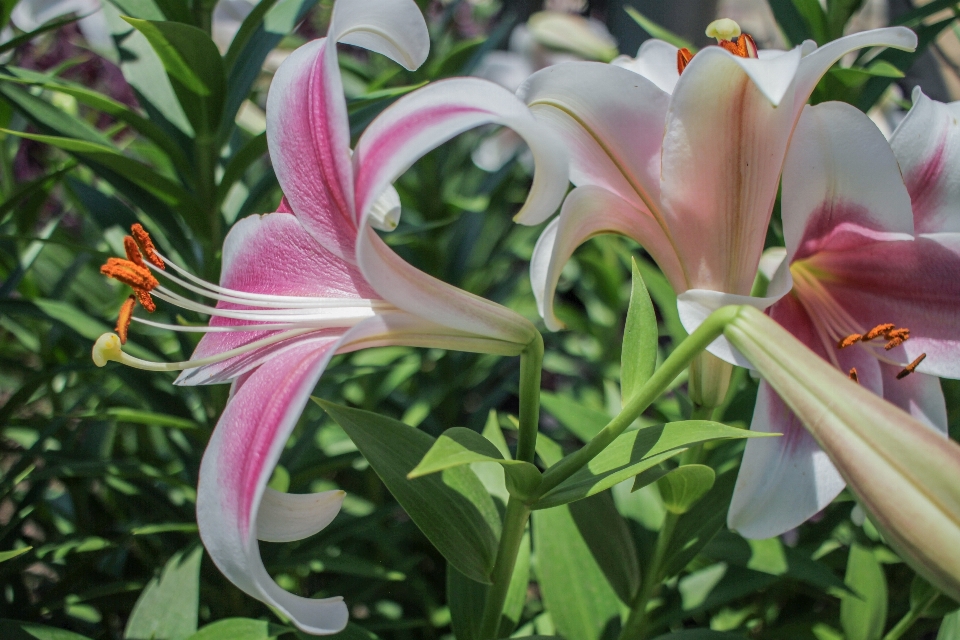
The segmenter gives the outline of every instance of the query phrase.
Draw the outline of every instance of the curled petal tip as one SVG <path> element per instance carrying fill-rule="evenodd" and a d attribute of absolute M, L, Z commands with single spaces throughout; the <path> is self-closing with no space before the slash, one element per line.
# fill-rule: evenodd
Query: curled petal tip
<path fill-rule="evenodd" d="M 93 347 L 92 352 L 92 358 L 97 367 L 104 367 L 108 361 L 119 361 L 121 352 L 121 341 L 119 336 L 114 333 L 105 333 L 98 338 Z"/>

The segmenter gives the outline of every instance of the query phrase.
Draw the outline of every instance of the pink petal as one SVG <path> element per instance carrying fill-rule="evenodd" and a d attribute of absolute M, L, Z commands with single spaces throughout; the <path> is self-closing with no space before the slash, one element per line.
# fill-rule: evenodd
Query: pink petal
<path fill-rule="evenodd" d="M 379 298 L 356 267 L 323 248 L 303 227 L 293 215 L 281 213 L 245 217 L 234 225 L 224 242 L 222 264 L 221 286 L 237 291 L 260 294 L 323 298 L 370 299 Z M 265 347 L 219 363 L 184 371 L 176 382 L 185 385 L 222 383 L 228 381 L 260 364 L 266 358 L 296 346 L 296 338 Z M 193 359 L 206 358 L 273 335 L 276 331 L 236 331 L 205 334 L 192 355 Z M 237 319 L 214 317 L 209 324 L 214 327 L 237 326 L 253 323 Z M 319 331 L 312 336 L 339 337 L 348 326 Z M 239 305 L 219 301 L 217 307 L 223 309 L 238 309 Z"/>
<path fill-rule="evenodd" d="M 783 228 L 789 259 L 801 259 L 817 252 L 824 243 L 835 245 L 845 233 L 855 242 L 888 237 L 871 231 L 912 235 L 913 227 L 910 199 L 901 179 L 898 164 L 886 140 L 874 123 L 856 108 L 841 102 L 830 102 L 803 109 L 783 169 Z"/>
<path fill-rule="evenodd" d="M 917 47 L 917 38 L 914 32 L 905 27 L 890 27 L 861 32 L 842 37 L 816 49 L 802 58 L 796 75 L 795 90 L 793 101 L 793 109 L 798 115 L 822 76 L 828 71 L 831 66 L 846 54 L 855 50 L 869 47 L 882 46 L 911 51 Z M 808 40 L 804 45 L 811 44 Z"/>
<path fill-rule="evenodd" d="M 892 136 L 890 143 L 899 162 L 913 205 L 914 223 L 917 233 L 960 232 L 960 217 L 957 213 L 960 201 L 960 128 L 957 124 L 960 113 L 960 102 L 945 104 L 929 99 L 917 86 L 913 95 L 913 106 Z"/>
<path fill-rule="evenodd" d="M 417 159 L 451 138 L 469 129 L 486 124 L 501 124 L 516 130 L 533 152 L 536 168 L 533 183 L 526 203 L 516 217 L 518 221 L 534 224 L 546 219 L 559 205 L 567 188 L 567 162 L 563 147 L 538 124 L 523 103 L 505 89 L 487 81 L 471 78 L 458 78 L 435 82 L 402 98 L 387 109 L 368 127 L 359 140 L 353 159 L 356 176 L 357 211 L 360 216 L 365 217 L 373 203 L 386 187 L 409 168 Z"/>
<path fill-rule="evenodd" d="M 534 74 L 520 90 L 519 95 L 530 107 L 536 117 L 562 139 L 571 156 L 570 179 L 577 186 L 592 185 L 602 187 L 639 209 L 650 211 L 660 219 L 660 157 L 664 120 L 670 96 L 648 79 L 615 66 L 591 62 L 571 62 L 548 68 Z"/>
<path fill-rule="evenodd" d="M 882 340 L 871 344 L 878 355 L 903 365 L 925 353 L 926 357 L 920 365 L 918 371 L 943 377 L 960 378 L 960 298 L 960 241 L 944 238 L 920 237 L 915 240 L 877 242 L 834 250 L 829 244 L 807 261 L 813 271 L 824 274 L 819 280 L 824 288 L 865 330 L 882 323 L 890 322 L 910 329 L 910 338 L 900 346 L 888 351 L 882 349 Z"/>
<path fill-rule="evenodd" d="M 354 219 L 353 176 L 349 152 L 349 130 L 343 90 L 333 41 L 318 39 L 298 48 L 281 65 L 272 81 L 267 101 L 267 133 L 270 156 L 281 187 L 296 216 L 311 235 L 328 250 L 345 259 L 352 260 L 357 231 Z"/>
<path fill-rule="evenodd" d="M 357 254 L 360 267 L 370 283 L 384 299 L 414 316 L 459 332 L 490 340 L 506 342 L 517 347 L 517 353 L 535 338 L 536 330 L 529 321 L 507 308 L 452 286 L 422 272 L 405 262 L 390 249 L 369 226 L 358 241 Z"/>
<path fill-rule="evenodd" d="M 680 76 L 677 63 L 678 47 L 657 39 L 649 39 L 642 44 L 635 58 L 621 56 L 613 60 L 611 64 L 630 70 L 652 81 L 658 88 L 667 93 L 672 93 L 675 86 Z"/>
<path fill-rule="evenodd" d="M 607 233 L 616 233 L 633 238 L 648 250 L 674 285 L 682 284 L 682 273 L 660 227 L 649 213 L 636 208 L 608 190 L 595 186 L 583 186 L 575 189 L 567 196 L 560 213 L 546 228 L 537 243 L 531 261 L 531 283 L 540 313 L 549 329 L 555 331 L 564 327 L 554 314 L 553 299 L 561 271 L 577 247 L 591 237 Z"/>
<path fill-rule="evenodd" d="M 278 609 L 306 633 L 335 633 L 345 627 L 348 617 L 346 606 L 339 597 L 320 600 L 299 597 L 280 588 L 267 573 L 260 557 L 255 525 L 260 503 L 268 481 L 285 443 L 333 351 L 335 341 L 327 341 L 284 354 L 263 364 L 234 391 L 214 431 L 201 463 L 197 502 L 197 516 L 201 537 L 214 562 L 232 583 L 250 595 Z M 339 504 L 330 504 L 330 510 L 339 510 Z"/>
<path fill-rule="evenodd" d="M 900 366 L 881 363 L 880 367 L 883 380 L 883 395 L 885 399 L 945 436 L 948 431 L 948 422 L 945 401 L 939 378 L 919 373 L 913 373 L 901 379 L 896 377 L 901 370 Z"/>
<path fill-rule="evenodd" d="M 779 438 L 759 438 L 748 441 L 728 514 L 728 526 L 747 538 L 762 539 L 778 535 L 798 526 L 827 506 L 844 489 L 845 483 L 831 461 L 793 413 L 765 381 L 761 380 L 751 430 L 784 434 Z M 824 345 L 805 310 L 793 296 L 786 296 L 771 309 L 771 316 L 820 356 L 827 358 Z M 878 362 L 863 349 L 847 349 L 839 353 L 840 363 L 845 370 L 856 367 L 861 385 L 879 394 L 883 389 Z"/>
<path fill-rule="evenodd" d="M 766 74 L 777 69 L 791 77 L 790 62 L 800 51 L 786 53 L 771 60 L 742 60 L 717 47 L 708 47 L 696 55 L 676 85 L 667 115 L 663 143 L 661 190 L 665 220 L 681 263 L 686 267 L 687 288 L 709 289 L 744 295 L 751 291 L 778 185 L 780 171 L 794 120 L 791 110 L 775 107 L 744 67 L 744 62 L 758 63 L 752 66 Z M 778 86 L 766 84 L 768 94 Z M 785 99 L 793 100 L 789 88 Z M 770 63 L 770 70 L 759 66 Z"/>

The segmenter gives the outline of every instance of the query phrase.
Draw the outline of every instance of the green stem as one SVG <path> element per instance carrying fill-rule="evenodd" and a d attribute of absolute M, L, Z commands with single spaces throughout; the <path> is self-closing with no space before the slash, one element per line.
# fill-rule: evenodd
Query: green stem
<path fill-rule="evenodd" d="M 726 326 L 738 313 L 739 307 L 724 307 L 712 313 L 687 339 L 680 343 L 677 347 L 644 385 L 637 390 L 618 415 L 581 449 L 567 456 L 546 471 L 536 496 L 540 497 L 567 479 L 601 452 L 630 426 L 669 385 L 679 375 L 686 369 L 690 362 L 721 334 Z"/>
<path fill-rule="evenodd" d="M 521 367 L 519 393 L 519 432 L 516 456 L 518 460 L 532 463 L 534 459 L 539 419 L 540 397 L 540 389 L 544 346 L 542 337 L 538 331 L 535 338 L 521 354 L 520 361 Z"/>
<path fill-rule="evenodd" d="M 518 499 L 511 496 L 508 501 L 495 563 L 491 577 L 492 583 L 488 589 L 479 634 L 480 640 L 496 640 L 499 636 L 498 632 L 503 609 L 512 578 L 524 532 L 530 513 L 529 507 Z"/>
<path fill-rule="evenodd" d="M 937 591 L 932 589 L 930 594 L 914 608 L 907 612 L 903 617 L 883 638 L 883 640 L 898 640 L 917 620 L 921 618 L 934 603 L 941 594 Z"/>
<path fill-rule="evenodd" d="M 647 609 L 652 598 L 656 596 L 659 590 L 662 579 L 663 564 L 679 515 L 668 512 L 660 529 L 653 557 L 645 573 L 641 587 L 631 605 L 631 611 L 618 639 L 621 640 L 635 640 L 641 638 L 648 620 Z"/>

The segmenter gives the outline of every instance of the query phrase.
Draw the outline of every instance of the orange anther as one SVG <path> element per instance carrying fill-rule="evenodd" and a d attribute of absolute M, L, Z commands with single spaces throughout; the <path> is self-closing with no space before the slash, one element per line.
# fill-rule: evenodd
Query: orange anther
<path fill-rule="evenodd" d="M 117 323 L 115 327 L 115 331 L 118 335 L 122 344 L 126 344 L 128 331 L 131 320 L 134 307 L 136 300 L 136 296 L 132 295 L 125 300 L 120 309 Z"/>
<path fill-rule="evenodd" d="M 862 341 L 869 341 L 886 334 L 889 331 L 894 329 L 895 325 L 891 323 L 884 323 L 886 324 L 881 324 L 873 328 L 862 336 Z"/>
<path fill-rule="evenodd" d="M 140 266 L 131 261 L 118 258 L 109 258 L 106 264 L 101 266 L 100 273 L 117 280 L 127 285 L 136 290 L 141 290 L 149 291 L 159 286 L 159 282 L 153 276 L 145 266 Z"/>
<path fill-rule="evenodd" d="M 148 291 L 143 289 L 135 289 L 135 294 L 142 307 L 152 314 L 156 309 L 156 305 L 152 297 Z"/>
<path fill-rule="evenodd" d="M 908 328 L 898 328 L 886 332 L 884 337 L 888 339 L 888 343 L 884 346 L 885 350 L 890 350 L 900 345 L 909 338 L 910 332 Z"/>
<path fill-rule="evenodd" d="M 682 74 L 687 65 L 689 64 L 693 57 L 693 55 L 688 48 L 680 48 L 677 53 L 677 60 L 678 74 Z"/>
<path fill-rule="evenodd" d="M 902 370 L 902 371 L 897 374 L 896 378 L 899 380 L 914 372 L 918 365 L 925 359 L 926 355 L 927 354 L 923 353 L 919 356 Z"/>
<path fill-rule="evenodd" d="M 859 384 L 858 374 L 857 369 L 854 367 L 849 370 L 848 375 L 851 380 Z"/>
<path fill-rule="evenodd" d="M 758 50 L 755 41 L 749 34 L 743 33 L 738 37 L 736 42 L 737 46 L 737 55 L 746 58 L 758 58 Z"/>
<path fill-rule="evenodd" d="M 860 341 L 863 337 L 861 334 L 855 333 L 847 336 L 838 342 L 837 347 L 839 349 L 843 349 L 848 347 Z"/>
<path fill-rule="evenodd" d="M 127 260 L 137 265 L 137 266 L 146 268 L 138 247 L 134 239 L 130 236 L 125 236 L 123 242 Z"/>
<path fill-rule="evenodd" d="M 144 258 L 159 269 L 165 269 L 165 264 L 156 252 L 155 247 L 148 233 L 138 222 L 131 226 L 131 233 Z"/>

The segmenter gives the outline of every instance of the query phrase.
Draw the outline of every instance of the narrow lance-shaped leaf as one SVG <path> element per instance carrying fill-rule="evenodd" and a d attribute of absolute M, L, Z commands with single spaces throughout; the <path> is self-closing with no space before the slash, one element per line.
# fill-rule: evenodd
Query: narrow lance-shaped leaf
<path fill-rule="evenodd" d="M 656 365 L 658 342 L 658 325 L 655 310 L 635 260 L 632 260 L 632 285 L 630 302 L 625 325 L 621 361 L 621 393 L 624 403 L 653 375 Z"/>

